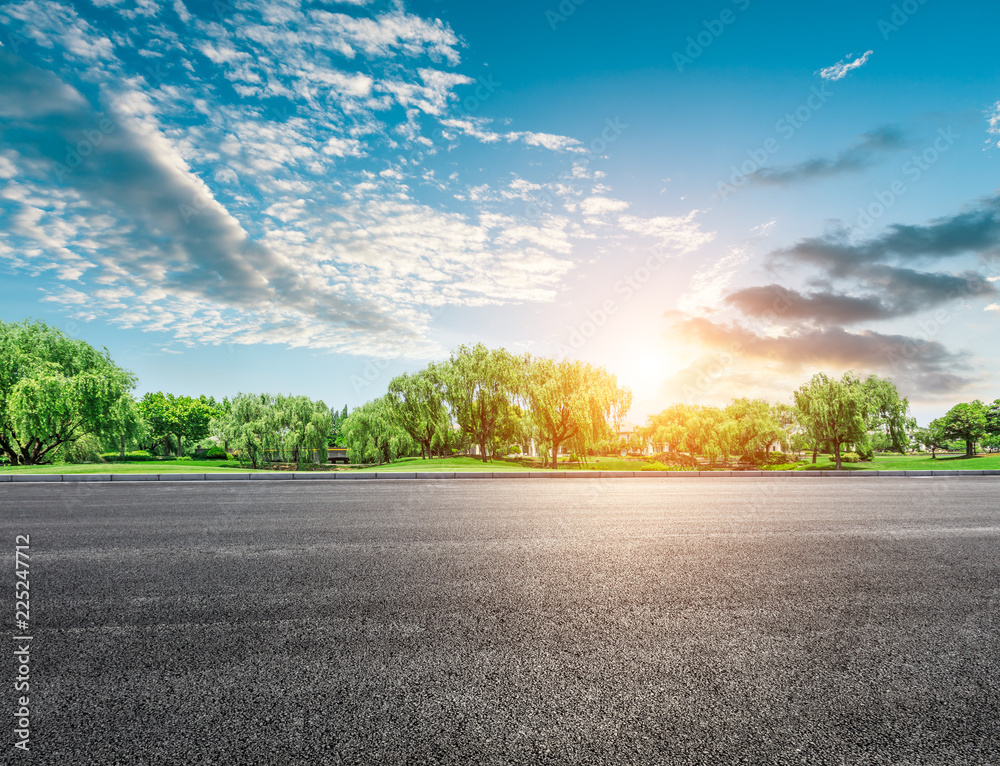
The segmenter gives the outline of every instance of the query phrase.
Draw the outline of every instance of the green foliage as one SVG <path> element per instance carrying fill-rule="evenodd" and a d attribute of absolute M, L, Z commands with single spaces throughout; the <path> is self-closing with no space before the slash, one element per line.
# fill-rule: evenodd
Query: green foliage
<path fill-rule="evenodd" d="M 860 463 L 862 460 L 862 456 L 855 452 L 848 452 L 841 455 L 841 462 L 846 463 Z"/>
<path fill-rule="evenodd" d="M 523 363 L 527 371 L 522 388 L 529 404 L 530 420 L 539 437 L 551 450 L 551 466 L 556 469 L 559 449 L 562 444 L 571 442 L 576 451 L 585 455 L 590 448 L 610 435 L 608 420 L 621 421 L 631 405 L 633 395 L 629 389 L 619 387 L 615 376 L 604 369 L 577 361 L 525 357 Z"/>
<path fill-rule="evenodd" d="M 50 461 L 57 449 L 88 434 L 104 440 L 122 430 L 123 401 L 135 384 L 135 376 L 113 363 L 106 349 L 99 351 L 82 341 L 74 339 L 42 322 L 24 322 L 16 323 L 0 322 L 0 450 L 13 464 L 32 465 Z"/>
<path fill-rule="evenodd" d="M 301 464 L 314 449 L 325 455 L 332 426 L 331 412 L 322 401 L 316 402 L 304 396 L 238 394 L 227 404 L 229 409 L 210 421 L 209 429 L 217 440 L 234 448 L 236 457 L 242 464 L 256 469 L 267 459 L 272 458 Z"/>
<path fill-rule="evenodd" d="M 437 368 L 444 386 L 445 398 L 455 422 L 474 444 L 479 446 L 483 462 L 488 461 L 491 444 L 510 442 L 518 432 L 521 413 L 516 407 L 515 399 L 523 393 L 523 360 L 502 349 L 490 350 L 480 343 L 471 348 L 463 345 L 453 354 L 448 362 Z"/>
<path fill-rule="evenodd" d="M 84 434 L 75 440 L 64 444 L 56 453 L 55 462 L 63 462 L 71 464 L 98 463 L 104 462 L 101 454 L 102 448 L 101 441 L 96 437 L 90 434 Z"/>
<path fill-rule="evenodd" d="M 215 460 L 227 460 L 231 457 L 222 447 L 214 446 L 207 450 L 202 459 Z"/>
<path fill-rule="evenodd" d="M 841 469 L 841 449 L 844 444 L 864 441 L 868 436 L 868 421 L 871 405 L 861 380 L 852 372 L 848 372 L 839 381 L 821 373 L 814 375 L 810 382 L 799 388 L 794 395 L 800 421 L 817 442 L 827 442 L 832 445 L 837 469 Z"/>
<path fill-rule="evenodd" d="M 138 405 L 138 409 L 146 425 L 149 437 L 155 440 L 164 440 L 164 454 L 169 451 L 169 436 L 173 436 L 177 444 L 177 455 L 183 454 L 183 439 L 194 443 L 208 436 L 211 419 L 221 413 L 213 401 L 203 396 L 196 399 L 189 396 L 177 396 L 160 392 L 149 393 L 143 396 Z"/>
<path fill-rule="evenodd" d="M 147 451 L 141 450 L 127 452 L 122 456 L 120 452 L 108 452 L 101 454 L 102 461 L 111 463 L 126 462 L 154 461 L 159 459 Z"/>
<path fill-rule="evenodd" d="M 972 402 L 957 404 L 940 420 L 940 426 L 945 438 L 964 441 L 966 446 L 966 455 L 970 457 L 974 456 L 976 443 L 989 433 L 990 421 L 989 409 L 978 399 Z"/>
<path fill-rule="evenodd" d="M 638 469 L 641 471 L 664 471 L 671 470 L 671 467 L 662 463 L 657 461 L 653 461 L 648 463 L 640 468 Z"/>
<path fill-rule="evenodd" d="M 387 463 L 399 457 L 409 454 L 415 445 L 411 437 L 400 424 L 393 407 L 393 398 L 384 396 L 353 410 L 344 423 L 344 436 L 351 463 Z"/>
<path fill-rule="evenodd" d="M 420 447 L 422 457 L 431 458 L 434 444 L 440 442 L 439 435 L 451 428 L 447 409 L 444 404 L 445 394 L 444 380 L 442 370 L 436 365 L 431 364 L 426 369 L 411 375 L 405 374 L 392 379 L 388 387 L 388 394 L 399 424 Z"/>

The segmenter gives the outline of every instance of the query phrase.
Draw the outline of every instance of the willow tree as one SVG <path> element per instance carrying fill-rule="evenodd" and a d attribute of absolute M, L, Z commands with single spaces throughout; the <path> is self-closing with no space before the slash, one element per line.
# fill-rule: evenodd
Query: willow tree
<path fill-rule="evenodd" d="M 842 469 L 841 448 L 846 444 L 862 442 L 868 437 L 871 403 L 862 381 L 852 372 L 847 372 L 839 381 L 820 372 L 793 394 L 800 422 L 806 427 L 815 443 L 829 443 L 833 448 L 837 471 Z"/>
<path fill-rule="evenodd" d="M 551 467 L 556 468 L 560 445 L 571 440 L 583 451 L 607 436 L 609 419 L 616 422 L 623 419 L 632 404 L 632 392 L 627 388 L 619 387 L 615 375 L 587 363 L 571 360 L 556 361 L 544 358 L 526 358 L 525 397 L 528 401 L 531 418 L 551 452 Z"/>
<path fill-rule="evenodd" d="M 210 422 L 210 430 L 220 441 L 234 448 L 242 465 L 248 463 L 256 470 L 265 458 L 267 452 L 279 449 L 280 439 L 275 424 L 273 409 L 274 397 L 267 394 L 246 394 L 240 393 L 229 402 L 227 410 Z"/>
<path fill-rule="evenodd" d="M 480 343 L 471 348 L 463 345 L 438 369 L 444 386 L 445 398 L 455 422 L 473 444 L 479 445 L 482 462 L 487 462 L 491 445 L 511 439 L 517 432 L 520 412 L 515 403 L 522 393 L 523 384 L 524 360 L 511 354 L 504 349 L 490 350 Z"/>
<path fill-rule="evenodd" d="M 780 439 L 784 432 L 780 422 L 776 419 L 770 403 L 761 399 L 740 398 L 735 400 L 724 409 L 732 452 L 740 455 L 743 461 L 754 462 L 754 453 L 765 450 L 769 445 Z"/>
<path fill-rule="evenodd" d="M 420 445 L 422 458 L 426 459 L 432 456 L 432 448 L 437 443 L 446 441 L 448 437 L 444 432 L 448 430 L 450 425 L 447 410 L 444 403 L 445 396 L 444 383 L 437 366 L 432 364 L 428 368 L 413 374 L 404 374 L 391 379 L 388 388 L 388 393 L 400 425 L 405 429 L 413 440 Z"/>
<path fill-rule="evenodd" d="M 305 396 L 287 396 L 279 395 L 274 397 L 271 418 L 278 437 L 278 445 L 282 460 L 288 460 L 301 466 L 304 454 L 321 453 L 322 462 L 326 463 L 327 449 L 333 425 L 331 410 L 321 401 L 314 401 Z"/>
<path fill-rule="evenodd" d="M 868 419 L 869 431 L 884 431 L 888 441 L 896 452 L 906 453 L 909 443 L 908 432 L 916 427 L 916 422 L 910 415 L 908 399 L 900 396 L 895 384 L 889 379 L 879 377 L 871 374 L 862 384 L 868 403 Z"/>
<path fill-rule="evenodd" d="M 32 465 L 47 462 L 60 446 L 72 443 L 87 433 L 106 441 L 121 433 L 131 412 L 126 400 L 136 381 L 134 376 L 114 363 L 106 349 L 99 350 L 44 323 L 23 321 L 19 323 L 0 322 L 0 451 L 15 465 Z"/>
<path fill-rule="evenodd" d="M 689 409 L 689 415 L 685 424 L 685 431 L 682 447 L 689 451 L 692 467 L 696 466 L 695 454 L 702 454 L 709 458 L 710 464 L 714 465 L 718 457 L 723 457 L 727 464 L 732 447 L 732 429 L 725 411 L 715 406 L 692 405 Z"/>
<path fill-rule="evenodd" d="M 687 425 L 691 415 L 691 405 L 678 403 L 670 406 L 657 414 L 649 416 L 646 425 L 641 428 L 642 435 L 655 447 L 667 447 L 670 451 L 677 452 L 685 449 L 687 434 Z"/>
<path fill-rule="evenodd" d="M 352 411 L 343 424 L 343 434 L 351 463 L 387 463 L 410 452 L 414 443 L 400 423 L 394 408 L 392 399 L 387 395 L 368 402 Z"/>

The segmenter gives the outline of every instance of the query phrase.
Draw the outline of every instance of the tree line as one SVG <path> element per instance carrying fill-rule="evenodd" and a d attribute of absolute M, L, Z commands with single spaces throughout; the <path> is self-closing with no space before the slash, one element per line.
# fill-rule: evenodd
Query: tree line
<path fill-rule="evenodd" d="M 677 403 L 652 416 L 626 439 L 619 436 L 633 393 L 604 368 L 573 360 L 556 360 L 477 345 L 459 347 L 447 360 L 391 379 L 384 395 L 353 409 L 336 410 L 303 396 L 242 393 L 222 400 L 152 392 L 134 399 L 135 376 L 114 363 L 107 349 L 99 350 L 42 322 L 0 323 L 0 456 L 14 465 L 33 465 L 112 449 L 124 457 L 128 448 L 183 456 L 186 446 L 209 443 L 217 453 L 237 452 L 253 468 L 273 459 L 300 464 L 330 446 L 343 446 L 354 463 L 386 463 L 402 456 L 448 455 L 474 448 L 482 460 L 527 450 L 533 442 L 546 466 L 557 467 L 559 453 L 565 449 L 582 456 L 654 449 L 684 456 L 693 466 L 700 460 L 749 462 L 772 449 L 833 453 L 838 469 L 847 450 L 867 458 L 876 450 L 907 451 L 914 441 L 935 453 L 961 440 L 970 456 L 978 443 L 1000 449 L 1000 401 L 960 403 L 924 428 L 916 428 L 907 402 L 889 379 L 848 373 L 838 379 L 818 374 L 794 392 L 792 404 L 773 404 L 760 399 L 737 399 L 724 407 Z"/>

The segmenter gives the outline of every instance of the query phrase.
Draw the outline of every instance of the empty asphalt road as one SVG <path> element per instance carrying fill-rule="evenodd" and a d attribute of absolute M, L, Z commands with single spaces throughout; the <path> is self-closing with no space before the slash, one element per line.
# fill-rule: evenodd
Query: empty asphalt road
<path fill-rule="evenodd" d="M 915 479 L 734 479 L 371 481 L 334 483 L 0 484 L 0 522 L 7 584 L 0 599 L 8 647 L 13 643 L 15 536 L 30 535 L 31 754 L 4 747 L 0 763 L 65 764 L 766 764 L 1000 764 L 1000 479 L 982 477 Z M 5 663 L 3 719 L 12 731 L 14 659 Z"/>

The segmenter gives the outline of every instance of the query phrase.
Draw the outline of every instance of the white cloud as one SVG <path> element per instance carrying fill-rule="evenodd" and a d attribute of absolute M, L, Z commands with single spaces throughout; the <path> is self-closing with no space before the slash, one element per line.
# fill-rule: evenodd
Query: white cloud
<path fill-rule="evenodd" d="M 580 208 L 584 214 L 589 217 L 599 217 L 609 214 L 623 211 L 629 207 L 629 203 L 625 201 L 602 196 L 593 196 L 580 201 Z"/>
<path fill-rule="evenodd" d="M 1000 135 L 1000 100 L 987 112 L 988 128 L 988 133 L 995 137 Z M 997 147 L 1000 148 L 1000 141 L 997 142 Z M 990 139 L 991 142 L 995 139 Z"/>
<path fill-rule="evenodd" d="M 833 65 L 820 70 L 819 75 L 824 79 L 837 81 L 848 75 L 852 71 L 859 68 L 865 64 L 873 51 L 869 49 L 861 56 L 852 60 L 853 54 L 849 55 L 846 61 L 842 60 Z"/>

